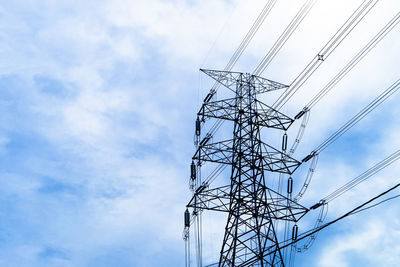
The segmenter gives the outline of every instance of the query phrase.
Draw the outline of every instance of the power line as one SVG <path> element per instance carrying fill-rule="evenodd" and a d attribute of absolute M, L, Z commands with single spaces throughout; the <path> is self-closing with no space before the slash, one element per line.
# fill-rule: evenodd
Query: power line
<path fill-rule="evenodd" d="M 357 214 L 358 213 L 372 208 L 382 204 L 386 202 L 394 199 L 400 197 L 400 195 L 395 195 L 395 196 L 388 198 L 379 202 L 375 204 L 359 210 L 355 212 L 354 211 L 351 215 Z"/>
<path fill-rule="evenodd" d="M 398 184 L 366 202 L 359 206 L 353 209 L 340 217 L 321 226 L 317 228 L 312 229 L 303 233 L 296 238 L 296 239 L 291 242 L 288 243 L 281 246 L 280 245 L 280 249 L 290 246 L 314 234 L 339 221 L 351 215 L 353 215 L 357 213 L 362 211 L 362 207 L 363 208 L 372 202 L 378 199 L 394 190 L 400 186 L 400 183 Z M 380 202 L 383 203 L 387 201 L 391 199 L 385 199 L 387 200 Z M 266 255 L 267 256 L 271 254 L 275 252 L 273 251 Z M 372 205 L 371 207 L 368 208 L 372 208 Z M 284 243 L 284 240 L 283 242 L 280 243 Z M 391 198 L 392 199 L 395 197 Z"/>
<path fill-rule="evenodd" d="M 333 52 L 352 31 L 377 3 L 380 0 L 364 0 L 340 28 L 325 45 L 320 51 L 294 80 L 286 91 L 280 95 L 273 105 L 273 108 L 278 110 L 289 100 L 320 66 Z"/>
<path fill-rule="evenodd" d="M 335 141 L 346 132 L 372 111 L 381 104 L 392 95 L 400 88 L 400 78 L 398 80 L 377 97 L 371 102 L 352 118 L 327 139 L 323 142 L 315 149 L 313 150 L 312 154 L 318 154 L 328 147 L 331 144 Z"/>
<path fill-rule="evenodd" d="M 363 182 L 369 178 L 390 165 L 396 161 L 400 158 L 400 149 L 399 149 L 369 169 L 365 171 L 350 181 L 322 199 L 322 201 L 329 202 L 330 202 L 356 186 L 362 182 Z"/>
<path fill-rule="evenodd" d="M 309 110 L 325 96 L 339 81 L 343 79 L 343 77 L 361 61 L 380 41 L 400 22 L 400 12 L 398 12 L 367 44 L 364 48 L 360 50 L 357 54 L 325 87 L 318 92 L 318 94 L 313 97 L 303 110 Z"/>
<path fill-rule="evenodd" d="M 289 24 L 284 31 L 276 41 L 272 47 L 264 57 L 258 65 L 253 72 L 253 74 L 258 76 L 265 71 L 265 70 L 270 63 L 286 42 L 291 36 L 309 12 L 316 2 L 318 0 L 307 0 L 303 5 Z"/>
<path fill-rule="evenodd" d="M 267 2 L 267 3 L 264 7 L 259 15 L 246 35 L 226 66 L 224 70 L 228 71 L 231 70 L 245 50 L 250 42 L 253 38 L 255 34 L 256 34 L 268 15 L 274 6 L 276 4 L 277 0 L 271 0 Z"/>

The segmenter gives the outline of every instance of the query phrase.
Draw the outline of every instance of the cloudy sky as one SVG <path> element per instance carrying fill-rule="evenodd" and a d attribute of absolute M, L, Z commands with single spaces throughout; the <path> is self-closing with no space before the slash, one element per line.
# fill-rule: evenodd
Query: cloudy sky
<path fill-rule="evenodd" d="M 184 244 L 182 240 L 183 212 L 190 196 L 188 188 L 188 166 L 194 150 L 193 137 L 195 114 L 202 98 L 209 89 L 208 79 L 199 73 L 198 68 L 222 69 L 265 4 L 266 0 L 102 0 L 90 1 L 57 0 L 8 0 L 0 2 L 0 266 L 184 266 Z M 314 246 L 304 254 L 297 257 L 298 266 L 398 266 L 400 262 L 400 200 L 394 200 L 374 209 L 349 218 L 322 232 Z M 303 203 L 311 204 L 396 150 L 400 147 L 399 107 L 400 95 L 395 94 L 364 120 L 321 154 L 316 174 Z M 399 78 L 400 44 L 399 25 L 326 97 L 313 109 L 305 138 L 294 157 L 301 159 L 360 109 Z M 357 0 L 328 1 L 320 0 L 264 73 L 265 77 L 287 84 L 293 80 L 361 2 Z M 381 0 L 349 36 L 282 110 L 292 117 L 400 10 L 398 0 Z M 268 50 L 301 5 L 301 1 L 279 1 L 233 70 L 251 72 Z M 400 165 L 395 164 L 330 204 L 328 217 L 332 219 L 399 182 Z M 213 245 L 204 248 L 207 264 L 215 260 L 210 256 Z M 205 239 L 222 229 L 213 227 L 205 231 Z"/>

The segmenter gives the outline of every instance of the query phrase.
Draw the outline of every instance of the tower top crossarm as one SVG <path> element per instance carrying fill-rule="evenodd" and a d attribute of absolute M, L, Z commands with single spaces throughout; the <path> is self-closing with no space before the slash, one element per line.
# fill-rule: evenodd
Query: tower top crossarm
<path fill-rule="evenodd" d="M 255 89 L 255 93 L 259 94 L 277 90 L 287 88 L 287 85 L 254 75 L 253 74 L 237 72 L 229 71 L 212 70 L 206 69 L 199 69 L 203 72 L 225 87 L 234 92 L 235 92 L 238 81 L 245 80 L 252 81 L 252 85 Z M 244 79 L 243 80 L 243 76 L 249 76 Z"/>

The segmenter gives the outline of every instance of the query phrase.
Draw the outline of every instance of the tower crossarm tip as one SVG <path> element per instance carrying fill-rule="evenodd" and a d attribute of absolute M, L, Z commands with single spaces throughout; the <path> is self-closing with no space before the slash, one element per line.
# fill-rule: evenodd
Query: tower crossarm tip
<path fill-rule="evenodd" d="M 209 162 L 226 164 L 230 165 L 235 164 L 232 160 L 232 157 L 234 153 L 233 146 L 234 139 L 226 140 L 212 143 L 206 142 L 201 142 L 195 154 L 192 159 L 194 160 L 198 160 L 201 165 L 204 162 Z M 262 149 L 257 155 L 258 158 L 262 159 L 264 166 L 264 170 L 268 171 L 281 173 L 288 174 L 292 174 L 301 164 L 301 163 L 288 155 L 265 143 L 261 141 Z M 245 151 L 239 156 L 245 158 L 251 156 L 249 151 Z M 251 163 L 252 162 L 248 161 L 247 163 L 250 167 Z"/>

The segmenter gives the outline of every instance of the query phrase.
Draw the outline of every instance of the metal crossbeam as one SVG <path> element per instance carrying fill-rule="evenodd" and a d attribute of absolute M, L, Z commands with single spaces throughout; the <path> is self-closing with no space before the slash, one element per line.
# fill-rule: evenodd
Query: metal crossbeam
<path fill-rule="evenodd" d="M 263 202 L 257 199 L 256 205 L 261 207 L 259 214 L 260 217 L 270 216 L 275 220 L 285 220 L 297 222 L 310 210 L 308 209 L 269 188 L 264 188 L 267 192 L 267 199 Z M 230 185 L 223 186 L 216 188 L 209 189 L 204 185 L 198 188 L 187 206 L 187 207 L 202 210 L 207 210 L 225 212 L 230 212 L 230 201 L 232 201 L 232 197 L 230 193 Z M 243 199 L 243 206 L 250 216 L 253 214 L 253 199 L 249 198 L 250 199 Z"/>
<path fill-rule="evenodd" d="M 263 161 L 263 170 L 287 174 L 292 174 L 301 164 L 301 163 L 273 147 L 260 141 L 260 147 L 261 151 L 257 153 L 251 152 L 251 149 L 249 150 L 240 152 L 246 166 L 252 163 L 246 159 L 253 155 Z M 200 165 L 206 162 L 212 162 L 232 165 L 236 163 L 232 159 L 235 152 L 234 145 L 235 139 L 228 140 L 212 143 L 208 143 L 206 136 L 201 143 L 192 159 L 198 161 Z M 242 144 L 248 148 L 251 147 L 251 143 Z"/>
<path fill-rule="evenodd" d="M 287 116 L 272 108 L 260 101 L 256 99 L 256 108 L 252 110 L 254 118 L 255 118 L 254 122 L 257 126 L 264 127 L 273 128 L 281 130 L 286 130 L 290 127 L 294 120 Z M 212 101 L 204 103 L 198 115 L 205 119 L 208 118 L 213 118 L 234 121 L 236 116 L 235 112 L 242 112 L 246 116 L 250 116 L 250 110 L 242 109 L 244 110 L 238 110 L 236 103 L 237 102 L 236 98 L 230 98 L 217 101 Z"/>

